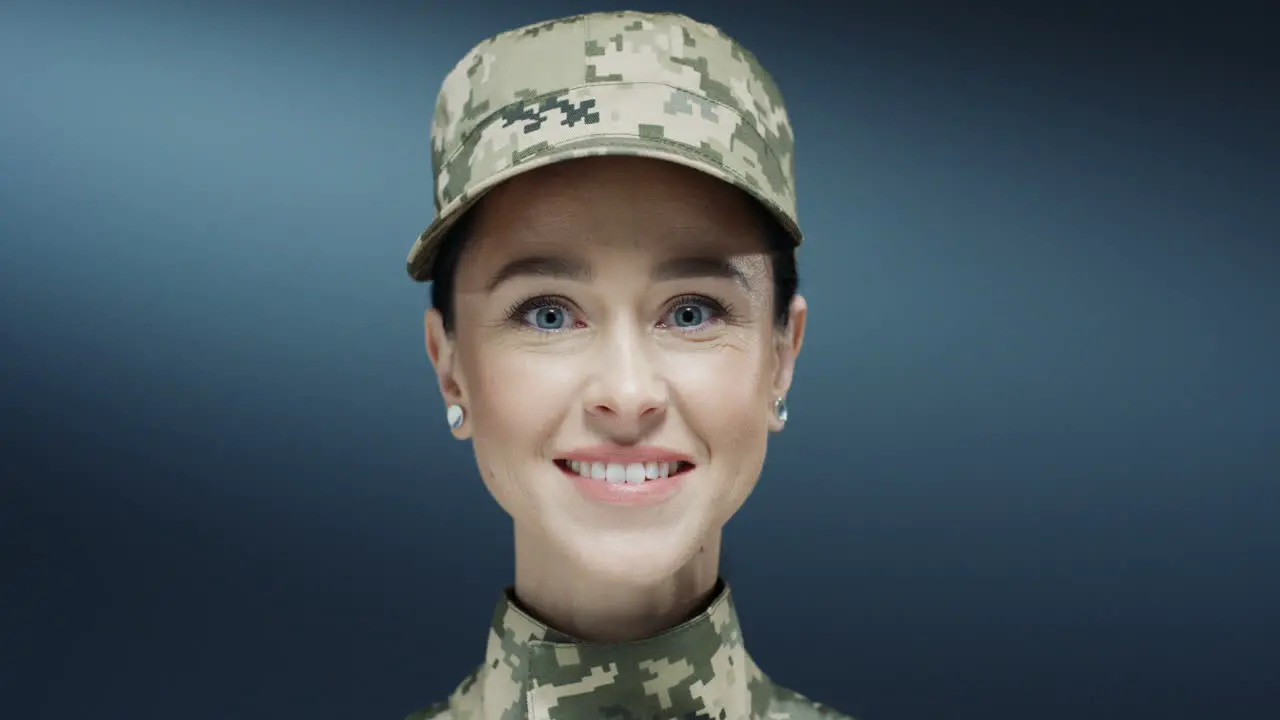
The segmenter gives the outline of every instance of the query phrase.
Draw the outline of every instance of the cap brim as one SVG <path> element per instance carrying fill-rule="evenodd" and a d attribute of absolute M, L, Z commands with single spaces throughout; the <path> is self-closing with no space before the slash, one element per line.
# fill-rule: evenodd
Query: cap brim
<path fill-rule="evenodd" d="M 519 162 L 477 183 L 440 213 L 418 237 L 407 258 L 408 273 L 415 281 L 424 282 L 431 280 L 432 268 L 442 240 L 450 228 L 491 189 L 516 176 L 532 170 L 568 160 L 601 156 L 623 156 L 642 157 L 671 162 L 703 172 L 742 189 L 767 208 L 798 246 L 802 240 L 801 232 L 795 221 L 767 195 L 720 162 L 697 149 L 671 141 L 639 137 L 610 135 L 587 137 L 561 144 L 524 158 Z"/>

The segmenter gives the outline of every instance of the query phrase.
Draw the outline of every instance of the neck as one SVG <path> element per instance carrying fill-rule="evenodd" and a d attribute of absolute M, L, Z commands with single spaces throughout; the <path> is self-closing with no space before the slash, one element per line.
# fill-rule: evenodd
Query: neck
<path fill-rule="evenodd" d="M 671 576 L 648 582 L 621 582 L 615 577 L 591 576 L 541 538 L 521 531 L 517 525 L 515 535 L 515 594 L 525 609 L 551 628 L 584 641 L 595 642 L 623 642 L 651 637 L 680 624 L 701 612 L 712 598 L 718 576 L 720 537 L 719 531 L 707 538 L 700 550 Z"/>

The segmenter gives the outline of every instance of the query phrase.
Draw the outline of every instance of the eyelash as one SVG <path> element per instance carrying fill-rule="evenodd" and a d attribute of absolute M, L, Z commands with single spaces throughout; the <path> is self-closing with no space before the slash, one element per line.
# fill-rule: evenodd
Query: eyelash
<path fill-rule="evenodd" d="M 532 311 L 548 307 L 554 307 L 567 311 L 572 314 L 570 307 L 572 303 L 566 298 L 559 296 L 543 295 L 516 302 L 509 307 L 506 313 L 508 321 L 524 329 L 530 329 L 540 332 L 547 333 L 560 332 L 560 330 L 541 330 L 528 324 L 523 317 Z"/>
<path fill-rule="evenodd" d="M 706 307 L 710 312 L 711 316 L 704 325 L 696 328 L 670 328 L 676 331 L 688 333 L 699 331 L 712 324 L 725 321 L 733 316 L 732 307 L 728 302 L 704 295 L 688 294 L 679 296 L 668 302 L 664 311 L 663 317 L 681 307 L 693 305 Z"/>
<path fill-rule="evenodd" d="M 677 332 L 686 333 L 697 332 L 706 329 L 707 325 L 717 322 L 725 322 L 734 316 L 733 306 L 728 302 L 706 295 L 687 294 L 674 298 L 667 303 L 663 314 L 664 318 L 673 311 L 684 306 L 701 306 L 710 310 L 711 318 L 704 325 L 693 328 L 670 328 Z M 572 315 L 572 304 L 566 297 L 545 295 L 517 302 L 509 307 L 506 314 L 508 320 L 519 327 L 547 334 L 562 332 L 566 328 L 558 330 L 543 330 L 530 325 L 523 318 L 531 311 L 547 307 L 553 307 L 561 309 Z"/>

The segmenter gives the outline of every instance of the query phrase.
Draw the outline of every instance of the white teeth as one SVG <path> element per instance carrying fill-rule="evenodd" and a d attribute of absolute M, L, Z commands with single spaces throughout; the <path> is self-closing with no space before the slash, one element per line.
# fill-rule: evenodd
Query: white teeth
<path fill-rule="evenodd" d="M 625 482 L 626 478 L 626 468 L 623 464 L 610 463 L 606 465 L 606 481 L 612 484 L 619 484 Z"/>
<path fill-rule="evenodd" d="M 644 482 L 645 478 L 645 465 L 638 463 L 634 463 L 626 465 L 626 481 L 630 484 L 640 484 Z"/>
<path fill-rule="evenodd" d="M 606 481 L 612 484 L 641 484 L 647 480 L 666 478 L 679 469 L 681 463 L 677 462 L 668 463 L 664 462 L 632 463 L 628 464 L 591 462 L 572 460 L 566 463 L 569 469 L 582 477 Z"/>

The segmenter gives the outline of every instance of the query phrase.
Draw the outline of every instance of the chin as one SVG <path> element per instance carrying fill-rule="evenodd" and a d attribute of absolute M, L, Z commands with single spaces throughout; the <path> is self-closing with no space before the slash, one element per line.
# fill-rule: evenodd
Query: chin
<path fill-rule="evenodd" d="M 677 529 L 664 528 L 644 531 L 610 529 L 603 532 L 585 533 L 562 539 L 569 556 L 585 575 L 618 585 L 650 586 L 664 582 L 677 575 L 697 554 L 702 544 L 700 536 Z"/>

